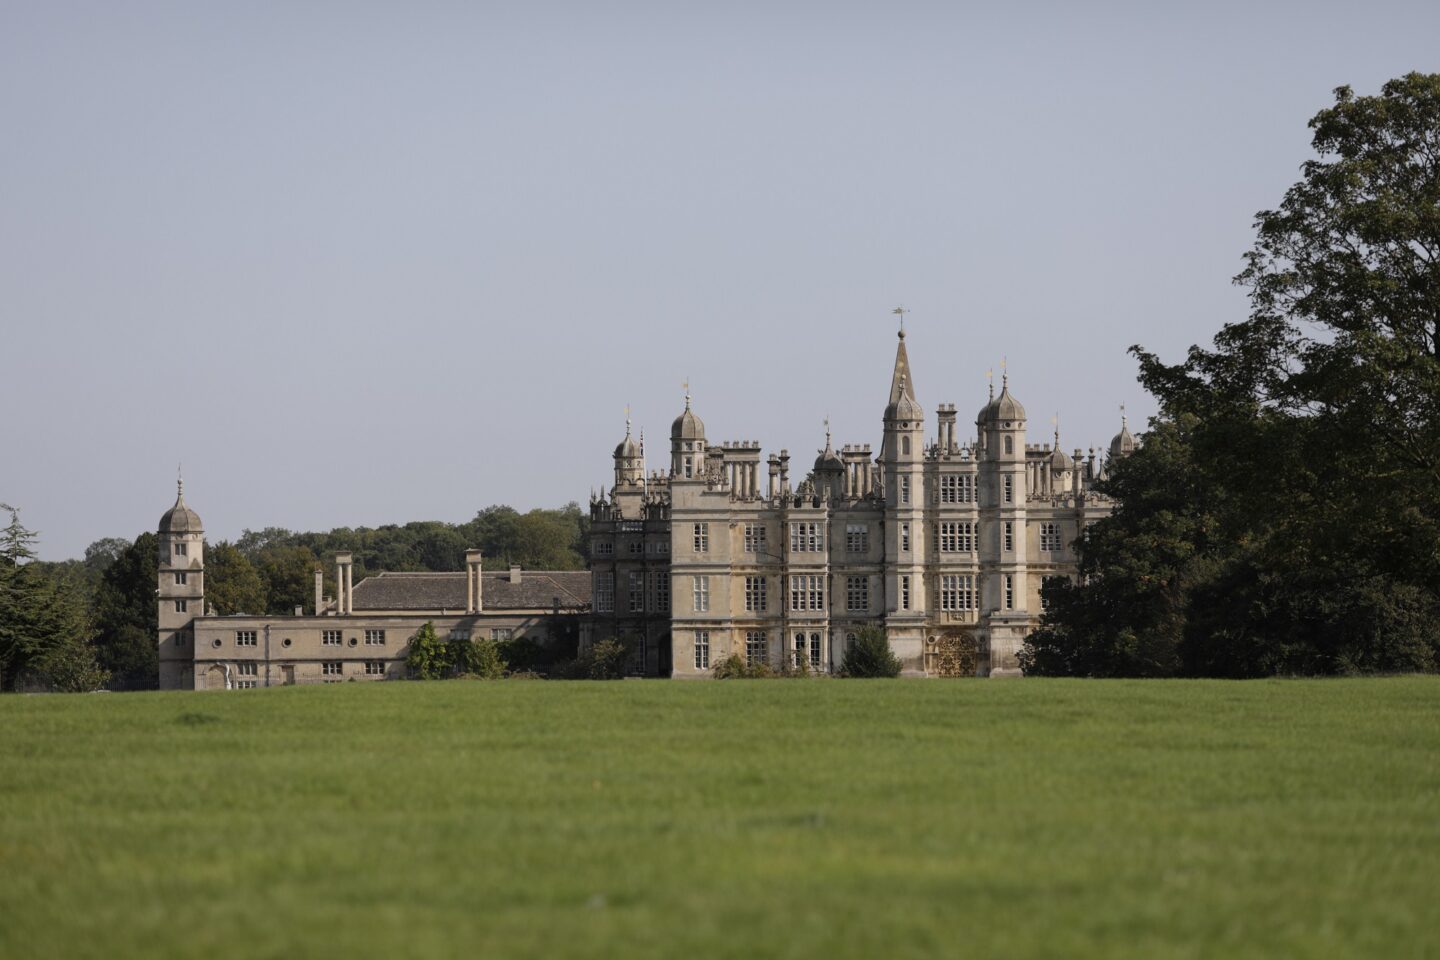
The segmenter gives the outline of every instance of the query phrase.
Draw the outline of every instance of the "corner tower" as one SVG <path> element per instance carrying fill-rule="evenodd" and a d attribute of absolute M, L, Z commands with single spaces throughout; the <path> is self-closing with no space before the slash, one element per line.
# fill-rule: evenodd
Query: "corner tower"
<path fill-rule="evenodd" d="M 916 396 L 907 354 L 902 317 L 890 392 L 883 419 L 884 436 L 880 458 L 885 493 L 886 627 L 892 650 L 901 660 L 907 673 L 923 672 L 923 640 L 927 594 L 925 578 L 924 467 L 924 412 Z"/>
<path fill-rule="evenodd" d="M 1009 392 L 1007 372 L 1002 378 L 1002 392 L 982 410 L 977 422 L 983 450 L 981 464 L 981 502 L 982 546 L 981 597 L 982 613 L 990 618 L 988 638 L 991 676 L 1019 676 L 1019 664 L 1016 656 L 1029 629 L 1028 595 L 1027 458 L 1025 437 L 1026 413 L 1022 404 Z"/>
<path fill-rule="evenodd" d="M 177 480 L 177 502 L 161 518 L 157 529 L 158 551 L 158 580 L 157 584 L 159 681 L 160 689 L 193 689 L 194 636 L 193 619 L 204 614 L 204 533 L 201 519 L 183 500 L 183 480 Z"/>

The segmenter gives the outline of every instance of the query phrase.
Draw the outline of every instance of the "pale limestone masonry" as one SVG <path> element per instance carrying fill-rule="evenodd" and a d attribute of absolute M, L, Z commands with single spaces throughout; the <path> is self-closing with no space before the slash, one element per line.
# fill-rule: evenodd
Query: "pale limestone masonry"
<path fill-rule="evenodd" d="M 710 445 L 687 392 L 684 410 L 672 425 L 669 469 L 647 473 L 642 443 L 627 435 L 614 451 L 615 485 L 590 500 L 594 610 L 591 637 L 626 637 L 637 646 L 636 671 L 647 676 L 704 677 L 730 654 L 780 667 L 835 672 L 855 631 L 867 625 L 883 628 L 907 675 L 1018 675 L 1017 651 L 1040 617 L 1040 588 L 1045 578 L 1075 576 L 1073 544 L 1088 524 L 1109 513 L 1113 505 L 1092 487 L 1106 469 L 1094 450 L 1066 455 L 1058 444 L 1027 444 L 1025 409 L 1008 390 L 1008 377 L 977 415 L 974 440 L 961 442 L 954 404 L 938 406 L 936 437 L 928 443 L 901 330 L 877 457 L 868 445 L 832 446 L 829 432 L 808 476 L 792 487 L 787 449 L 763 459 L 759 445 L 747 440 Z M 1136 444 L 1123 423 L 1109 456 L 1128 454 Z M 768 481 L 761 490 L 761 462 Z"/>
<path fill-rule="evenodd" d="M 234 689 L 299 684 L 402 679 L 406 674 L 404 662 L 411 638 L 429 621 L 442 641 L 452 636 L 499 639 L 526 636 L 541 641 L 567 634 L 586 644 L 591 578 L 585 571 L 522 571 L 516 566 L 504 572 L 484 573 L 479 551 L 468 551 L 464 573 L 383 573 L 353 584 L 353 557 L 349 552 L 336 555 L 336 599 L 324 598 L 321 573 L 316 571 L 314 608 L 310 614 L 217 616 L 204 610 L 204 538 L 200 517 L 184 503 L 182 486 L 175 505 L 161 519 L 158 531 L 159 684 L 161 689 Z"/>
<path fill-rule="evenodd" d="M 1074 541 L 1113 505 L 1093 488 L 1108 462 L 1093 449 L 1068 455 L 1058 445 L 1026 443 L 1027 414 L 1004 380 L 976 417 L 974 439 L 961 440 L 954 404 L 939 404 L 935 438 L 928 441 L 901 330 L 877 455 L 867 443 L 833 447 L 829 431 L 808 475 L 793 485 L 788 449 L 766 456 L 753 440 L 710 445 L 689 397 L 672 426 L 668 468 L 647 473 L 643 441 L 626 434 L 614 452 L 614 486 L 591 497 L 591 571 L 484 571 L 479 551 L 467 551 L 464 573 L 382 573 L 354 584 L 352 554 L 336 555 L 336 598 L 327 598 L 317 569 L 313 611 L 289 616 L 216 616 L 204 610 L 204 536 L 200 517 L 184 503 L 183 488 L 159 523 L 159 677 L 161 689 L 224 689 L 403 677 L 408 642 L 426 621 L 442 636 L 574 636 L 584 650 L 594 640 L 618 636 L 636 644 L 635 672 L 643 676 L 705 677 L 731 653 L 774 666 L 834 673 L 857 629 L 883 627 L 908 676 L 1017 676 L 1016 653 L 1039 619 L 1043 579 L 1075 576 Z M 1108 457 L 1124 456 L 1136 445 L 1123 420 Z"/>

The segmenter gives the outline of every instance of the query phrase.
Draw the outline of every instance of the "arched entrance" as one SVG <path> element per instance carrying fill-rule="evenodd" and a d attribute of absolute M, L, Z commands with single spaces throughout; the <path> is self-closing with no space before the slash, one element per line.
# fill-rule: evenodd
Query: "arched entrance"
<path fill-rule="evenodd" d="M 226 689 L 226 676 L 224 668 L 219 665 L 213 665 L 206 670 L 205 679 L 205 689 L 210 690 L 221 690 Z"/>

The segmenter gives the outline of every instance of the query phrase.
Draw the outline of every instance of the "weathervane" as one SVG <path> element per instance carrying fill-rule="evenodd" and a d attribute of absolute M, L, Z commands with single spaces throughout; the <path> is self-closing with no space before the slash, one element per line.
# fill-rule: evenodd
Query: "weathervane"
<path fill-rule="evenodd" d="M 890 312 L 899 318 L 899 336 L 902 340 L 905 336 L 904 323 L 904 315 L 910 311 L 902 306 L 898 306 Z"/>

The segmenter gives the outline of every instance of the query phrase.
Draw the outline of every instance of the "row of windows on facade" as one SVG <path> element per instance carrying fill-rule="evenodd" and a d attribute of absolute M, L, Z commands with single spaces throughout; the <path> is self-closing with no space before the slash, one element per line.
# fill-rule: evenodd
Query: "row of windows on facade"
<path fill-rule="evenodd" d="M 232 682 L 233 687 L 239 689 L 252 689 L 258 687 L 258 664 L 252 661 L 235 664 L 236 678 Z M 322 676 L 328 682 L 338 682 L 336 678 L 342 678 L 344 674 L 344 665 L 342 661 L 326 661 L 321 663 L 322 669 Z M 384 676 L 386 672 L 386 663 L 382 661 L 364 661 L 364 676 Z"/>
<path fill-rule="evenodd" d="M 932 522 L 933 538 L 941 552 L 974 553 L 978 547 L 978 524 L 974 521 Z M 825 524 L 821 522 L 794 522 L 789 525 L 791 553 L 825 552 Z M 870 540 L 869 524 L 846 524 L 844 549 L 849 553 L 868 553 Z M 760 524 L 745 524 L 743 534 L 743 552 L 763 555 L 768 554 L 766 528 Z M 1062 550 L 1061 525 L 1055 521 L 1038 522 L 1039 550 L 1053 552 Z M 692 523 L 692 548 L 695 553 L 709 553 L 709 522 Z M 1012 552 L 1015 542 L 1015 521 L 1002 521 L 1002 548 Z M 909 552 L 911 544 L 911 525 L 904 522 L 901 526 L 901 549 Z"/>
<path fill-rule="evenodd" d="M 258 631 L 248 630 L 235 631 L 234 640 L 237 647 L 256 647 L 258 643 Z M 382 629 L 368 629 L 363 632 L 365 645 L 382 646 L 386 644 L 386 631 Z M 343 646 L 343 630 L 323 630 L 321 634 L 322 646 Z M 497 641 L 512 640 L 514 628 L 491 628 L 490 639 Z M 454 640 L 467 640 L 471 638 L 471 630 L 458 627 L 450 630 L 449 637 Z"/>
<path fill-rule="evenodd" d="M 941 574 L 934 578 L 941 611 L 972 611 L 980 609 L 982 603 L 974 574 Z M 795 612 L 826 612 L 825 575 L 791 575 L 789 579 L 789 610 Z M 867 576 L 846 576 L 845 581 L 845 612 L 871 613 L 871 578 Z M 744 576 L 744 601 L 746 612 L 768 612 L 769 579 L 762 576 Z M 664 613 L 670 610 L 669 574 L 652 572 L 649 576 L 652 587 L 650 612 Z M 612 574 L 597 574 L 594 606 L 598 613 L 613 613 L 615 597 Z M 629 596 L 629 613 L 647 613 L 646 576 L 640 573 L 630 573 Z M 692 612 L 702 613 L 710 610 L 710 575 L 691 576 Z M 1003 593 L 1001 609 L 1014 609 L 1013 575 L 1006 574 L 1002 579 Z M 911 610 L 911 577 L 903 574 L 900 579 L 900 610 Z M 1043 577 L 1044 582 L 1066 578 Z M 1045 609 L 1043 590 L 1040 608 Z"/>
<path fill-rule="evenodd" d="M 823 645 L 822 634 L 815 632 L 796 632 L 791 650 L 791 663 L 796 669 L 807 665 L 813 669 L 821 668 L 823 660 Z M 764 631 L 747 631 L 745 637 L 745 664 L 752 667 L 769 662 L 769 639 Z M 697 629 L 693 634 L 693 660 L 695 668 L 699 670 L 709 669 L 711 665 L 710 631 Z M 848 633 L 847 642 L 854 643 L 855 633 Z"/>
<path fill-rule="evenodd" d="M 670 546 L 668 541 L 655 540 L 651 541 L 631 540 L 626 543 L 628 556 L 659 555 L 668 555 Z M 598 557 L 606 557 L 613 556 L 615 552 L 615 544 L 610 541 L 597 541 L 594 545 L 594 554 Z"/>

